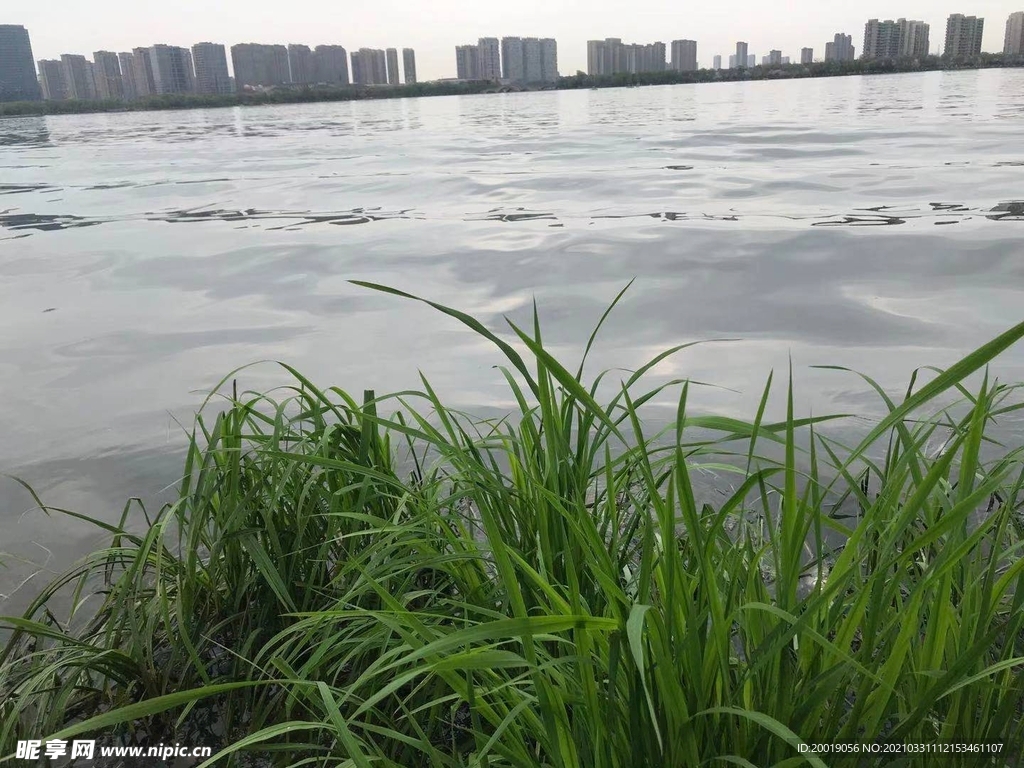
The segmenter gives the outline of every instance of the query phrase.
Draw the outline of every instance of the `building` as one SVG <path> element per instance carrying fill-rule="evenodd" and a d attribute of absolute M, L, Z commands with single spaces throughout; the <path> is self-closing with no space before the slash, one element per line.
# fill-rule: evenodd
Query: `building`
<path fill-rule="evenodd" d="M 862 59 L 895 59 L 900 57 L 900 26 L 897 22 L 892 20 L 880 21 L 876 19 L 870 19 L 865 26 L 865 34 L 862 55 Z"/>
<path fill-rule="evenodd" d="M 415 56 L 415 51 L 411 48 L 403 48 L 403 58 L 404 80 L 405 84 L 415 84 L 417 80 Z"/>
<path fill-rule="evenodd" d="M 604 55 L 604 41 L 598 40 L 589 40 L 587 44 L 587 70 L 588 74 L 594 76 L 604 74 L 602 71 Z"/>
<path fill-rule="evenodd" d="M 825 56 L 825 61 L 851 61 L 855 60 L 855 47 L 852 43 L 852 36 L 841 33 L 837 33 L 834 37 L 833 42 L 826 43 Z"/>
<path fill-rule="evenodd" d="M 184 93 L 193 93 L 195 89 L 195 80 L 191 52 L 187 49 L 182 47 L 163 44 L 157 44 L 149 48 L 154 86 L 154 91 L 157 95 Z"/>
<path fill-rule="evenodd" d="M 336 85 L 346 85 L 350 83 L 347 49 L 339 45 L 319 45 L 314 50 L 313 54 L 315 73 L 315 82 Z"/>
<path fill-rule="evenodd" d="M 93 53 L 94 69 L 94 80 L 98 98 L 107 100 L 112 99 L 124 99 L 123 79 L 117 54 L 106 51 L 97 51 Z"/>
<path fill-rule="evenodd" d="M 666 44 L 659 42 L 648 44 L 623 44 L 620 38 L 609 38 L 603 41 L 588 41 L 588 70 L 591 75 L 612 75 L 626 73 L 632 74 L 644 72 L 662 71 L 666 70 Z"/>
<path fill-rule="evenodd" d="M 805 47 L 801 49 L 801 64 L 809 64 L 813 63 L 814 59 L 814 55 L 813 48 Z"/>
<path fill-rule="evenodd" d="M 930 44 L 929 37 L 930 25 L 918 20 L 909 20 L 901 18 L 897 23 L 899 27 L 899 56 L 915 58 L 928 56 Z"/>
<path fill-rule="evenodd" d="M 287 54 L 289 78 L 289 82 L 293 84 L 306 85 L 313 84 L 317 81 L 313 53 L 309 46 L 302 44 L 288 44 L 287 49 Z"/>
<path fill-rule="evenodd" d="M 722 59 L 721 55 L 715 55 L 713 58 L 713 64 L 712 68 L 715 70 L 721 70 L 722 66 Z"/>
<path fill-rule="evenodd" d="M 984 23 L 984 19 L 972 16 L 965 16 L 961 14 L 953 14 L 948 17 L 943 55 L 953 57 L 975 56 L 981 53 Z"/>
<path fill-rule="evenodd" d="M 621 63 L 619 71 L 631 74 L 665 71 L 667 65 L 666 58 L 667 49 L 664 43 L 659 42 L 648 44 L 631 44 L 622 46 L 622 54 L 619 58 Z"/>
<path fill-rule="evenodd" d="M 461 80 L 474 80 L 479 79 L 479 46 L 470 44 L 456 47 L 456 62 L 457 78 Z"/>
<path fill-rule="evenodd" d="M 149 48 L 133 48 L 132 53 L 132 80 L 134 84 L 135 98 L 141 98 L 156 94 L 150 52 Z"/>
<path fill-rule="evenodd" d="M 399 70 L 399 66 L 398 53 L 396 48 L 386 48 L 386 55 L 387 83 L 390 85 L 399 85 L 401 82 L 401 74 Z"/>
<path fill-rule="evenodd" d="M 479 38 L 478 48 L 477 78 L 487 80 L 499 80 L 502 75 L 500 49 L 498 38 Z"/>
<path fill-rule="evenodd" d="M 541 47 L 539 38 L 528 37 L 523 39 L 523 65 L 524 81 L 528 83 L 535 83 L 539 82 L 543 79 L 542 70 Z"/>
<path fill-rule="evenodd" d="M 736 62 L 737 58 L 735 54 L 731 54 L 728 61 L 729 63 L 729 69 L 733 69 L 737 68 Z"/>
<path fill-rule="evenodd" d="M 232 88 L 228 71 L 226 49 L 224 45 L 207 42 L 201 42 L 192 46 L 192 57 L 195 75 L 195 93 L 208 95 L 215 94 L 228 94 L 232 92 Z"/>
<path fill-rule="evenodd" d="M 77 100 L 93 100 L 97 97 L 92 67 L 83 55 L 75 54 L 62 54 L 61 59 L 65 89 L 68 99 Z"/>
<path fill-rule="evenodd" d="M 559 75 L 558 66 L 557 43 L 555 39 L 551 38 L 543 38 L 540 40 L 541 52 L 541 71 L 542 75 L 541 79 L 543 82 L 552 83 L 557 82 Z"/>
<path fill-rule="evenodd" d="M 509 37 L 501 38 L 501 78 L 513 82 L 521 82 L 525 80 L 525 57 L 523 40 L 519 37 Z"/>
<path fill-rule="evenodd" d="M 671 42 L 671 69 L 677 71 L 697 71 L 697 44 L 695 40 L 683 40 L 675 40 Z"/>
<path fill-rule="evenodd" d="M 38 101 L 42 96 L 34 61 L 29 34 L 26 28 L 20 25 L 0 25 L 0 102 L 9 101 Z"/>
<path fill-rule="evenodd" d="M 48 101 L 60 101 L 68 98 L 67 87 L 64 78 L 64 70 L 61 60 L 40 60 L 38 64 L 39 78 L 42 94 L 42 98 Z"/>
<path fill-rule="evenodd" d="M 1011 14 L 1007 20 L 1003 51 L 1005 55 L 1010 55 L 1017 56 L 1024 55 L 1024 11 L 1020 11 Z"/>
<path fill-rule="evenodd" d="M 131 52 L 121 52 L 117 54 L 122 78 L 122 87 L 125 100 L 132 100 L 138 97 L 135 84 L 135 68 L 134 57 Z"/>
<path fill-rule="evenodd" d="M 382 49 L 364 48 L 352 53 L 352 77 L 355 84 L 362 85 L 387 85 L 388 79 L 386 52 Z"/>
<path fill-rule="evenodd" d="M 771 66 L 780 66 L 783 62 L 783 58 L 781 50 L 771 50 L 767 58 L 767 64 Z"/>
<path fill-rule="evenodd" d="M 237 91 L 242 91 L 247 88 L 268 87 L 287 84 L 290 80 L 287 48 L 283 45 L 269 45 L 250 43 L 232 45 L 231 50 L 232 67 Z"/>
<path fill-rule="evenodd" d="M 737 42 L 736 47 L 736 63 L 738 67 L 753 66 L 753 63 L 749 62 L 748 47 L 748 42 Z"/>

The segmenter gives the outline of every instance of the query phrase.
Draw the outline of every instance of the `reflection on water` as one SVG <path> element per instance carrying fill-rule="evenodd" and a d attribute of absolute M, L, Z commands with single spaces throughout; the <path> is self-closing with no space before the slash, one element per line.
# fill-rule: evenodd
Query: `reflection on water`
<path fill-rule="evenodd" d="M 382 392 L 418 386 L 420 369 L 451 404 L 493 414 L 509 405 L 495 352 L 453 321 L 421 306 L 354 287 L 352 279 L 388 284 L 464 309 L 497 331 L 530 320 L 535 297 L 553 350 L 573 361 L 609 301 L 632 277 L 638 279 L 603 329 L 588 369 L 635 368 L 672 344 L 707 338 L 741 338 L 736 344 L 695 347 L 655 368 L 656 379 L 687 377 L 723 385 L 692 394 L 697 407 L 746 416 L 755 411 L 767 371 L 794 365 L 800 407 L 812 413 L 881 411 L 859 379 L 811 367 L 823 363 L 862 369 L 890 389 L 901 390 L 915 366 L 948 364 L 1024 317 L 1024 107 L 1024 70 L 991 70 L 753 83 L 508 94 L 272 107 L 0 120 L 0 472 L 13 470 L 49 487 L 50 501 L 115 519 L 127 492 L 150 494 L 174 480 L 182 430 L 206 389 L 235 367 L 267 358 L 288 361 L 319 382 Z M 0 487 L 1 549 L 58 551 L 38 517 L 22 517 L 24 499 Z M 262 365 L 239 374 L 244 385 L 262 388 L 282 383 L 279 369 Z M 995 368 L 1004 379 L 1024 379 L 1024 350 L 1010 350 Z M 147 464 L 148 468 L 122 477 L 122 466 Z M 62 561 L 84 544 L 77 541 L 59 552 Z"/>

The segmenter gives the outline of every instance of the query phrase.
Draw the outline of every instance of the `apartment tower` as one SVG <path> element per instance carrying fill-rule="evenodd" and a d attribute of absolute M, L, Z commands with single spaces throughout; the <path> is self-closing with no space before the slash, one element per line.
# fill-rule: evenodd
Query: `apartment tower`
<path fill-rule="evenodd" d="M 231 84 L 228 70 L 226 49 L 224 45 L 207 42 L 201 42 L 192 46 L 192 56 L 195 73 L 195 85 L 197 93 L 206 95 L 227 94 L 231 93 Z"/>
<path fill-rule="evenodd" d="M 29 34 L 25 27 L 18 25 L 0 25 L 0 102 L 9 101 L 37 101 L 42 97 L 34 61 Z"/>
<path fill-rule="evenodd" d="M 1024 10 L 1010 14 L 1006 26 L 1006 30 L 1004 42 L 1004 54 L 1014 56 L 1024 55 Z"/>
<path fill-rule="evenodd" d="M 403 48 L 403 58 L 404 80 L 406 84 L 415 84 L 417 80 L 415 53 L 414 49 L 410 48 Z"/>
<path fill-rule="evenodd" d="M 93 53 L 94 69 L 94 78 L 97 94 L 100 99 L 111 100 L 119 100 L 124 98 L 123 78 L 118 57 L 116 53 L 105 51 L 97 51 Z"/>
<path fill-rule="evenodd" d="M 386 48 L 387 81 L 388 85 L 397 85 L 401 83 L 401 78 L 399 68 L 398 52 L 396 48 Z"/>
<path fill-rule="evenodd" d="M 671 69 L 677 71 L 697 71 L 697 42 L 693 40 L 687 40 L 675 40 L 671 42 Z"/>
<path fill-rule="evenodd" d="M 943 55 L 951 57 L 963 57 L 979 55 L 981 51 L 984 23 L 984 19 L 972 16 L 965 16 L 961 14 L 953 14 L 948 17 Z"/>

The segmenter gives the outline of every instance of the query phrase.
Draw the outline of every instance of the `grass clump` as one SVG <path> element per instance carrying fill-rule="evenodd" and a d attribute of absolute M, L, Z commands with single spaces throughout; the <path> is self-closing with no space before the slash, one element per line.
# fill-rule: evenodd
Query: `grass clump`
<path fill-rule="evenodd" d="M 823 419 L 798 418 L 791 384 L 785 421 L 765 421 L 772 377 L 750 421 L 692 414 L 687 381 L 645 389 L 643 376 L 674 348 L 631 375 L 601 404 L 603 374 L 589 384 L 546 352 L 538 322 L 528 332 L 512 325 L 521 354 L 467 315 L 434 305 L 497 344 L 509 363 L 501 371 L 519 408 L 505 419 L 481 421 L 445 407 L 425 379 L 421 391 L 358 400 L 337 389 L 319 389 L 291 368 L 295 385 L 275 396 L 232 392 L 222 411 L 197 419 L 178 497 L 137 534 L 131 504 L 110 531 L 112 542 L 48 586 L 22 617 L 2 620 L 14 634 L 0 656 L 0 754 L 13 754 L 15 739 L 84 734 L 150 743 L 199 739 L 220 750 L 209 762 L 235 765 L 254 751 L 279 764 L 375 766 L 572 766 L 842 765 L 842 758 L 801 752 L 801 744 L 823 742 L 1003 742 L 999 757 L 957 756 L 946 765 L 1013 765 L 1024 742 L 1024 561 L 1021 557 L 1022 447 L 996 445 L 985 433 L 1015 410 L 1015 387 L 985 380 L 972 392 L 962 382 L 1024 335 L 1020 325 L 894 402 L 876 387 L 889 413 L 857 446 L 844 446 L 818 430 Z M 735 478 L 720 504 L 703 503 L 694 489 L 694 472 L 710 468 Z M 679 396 L 674 422 L 649 435 L 643 406 L 673 389 Z M 75 610 L 57 618 L 49 605 L 70 590 Z M 915 755 L 892 764 L 930 766 L 935 756 Z M 957 404 L 939 409 L 937 397 L 958 392 Z"/>

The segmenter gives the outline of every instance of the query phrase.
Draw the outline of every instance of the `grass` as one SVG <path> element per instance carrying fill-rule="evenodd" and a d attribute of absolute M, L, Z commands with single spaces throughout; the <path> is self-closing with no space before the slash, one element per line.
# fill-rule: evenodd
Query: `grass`
<path fill-rule="evenodd" d="M 945 765 L 1014 765 L 1024 741 L 1024 561 L 1022 557 L 1023 449 L 995 444 L 985 433 L 1019 408 L 1015 388 L 985 379 L 971 392 L 962 383 L 1024 335 L 1024 323 L 894 399 L 875 387 L 889 414 L 857 445 L 843 446 L 819 427 L 827 418 L 799 418 L 792 383 L 785 389 L 788 417 L 778 424 L 764 418 L 775 380 L 769 375 L 760 408 L 750 421 L 694 414 L 687 381 L 645 389 L 644 376 L 664 355 L 633 374 L 600 403 L 601 382 L 562 365 L 545 350 L 539 323 L 526 330 L 511 325 L 514 347 L 458 311 L 434 305 L 495 343 L 508 360 L 500 371 L 519 407 L 504 420 L 480 421 L 445 407 L 425 379 L 420 391 L 357 399 L 337 389 L 320 389 L 289 367 L 294 385 L 271 396 L 233 391 L 213 414 L 197 418 L 178 497 L 138 531 L 139 505 L 129 503 L 119 524 L 106 525 L 111 541 L 42 591 L 25 615 L 2 620 L 14 634 L 0 656 L 0 756 L 13 754 L 16 739 L 89 734 L 148 744 L 203 737 L 216 751 L 210 763 L 237 764 L 248 752 L 293 765 L 630 767 L 882 764 L 800 752 L 802 744 L 824 742 L 1003 742 L 999 758 L 952 757 Z M 699 501 L 693 475 L 710 468 L 730 478 L 730 493 L 714 506 Z M 649 435 L 644 404 L 670 393 L 679 396 L 674 424 Z M 55 595 L 72 593 L 73 615 L 58 618 L 48 607 Z M 890 764 L 931 766 L 936 758 L 914 754 Z M 956 406 L 936 405 L 951 393 Z"/>

